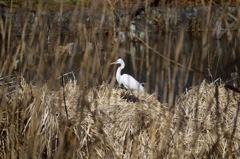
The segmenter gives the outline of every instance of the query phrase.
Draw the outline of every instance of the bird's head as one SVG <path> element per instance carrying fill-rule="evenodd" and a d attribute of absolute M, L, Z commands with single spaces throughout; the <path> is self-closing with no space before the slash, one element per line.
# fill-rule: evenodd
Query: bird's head
<path fill-rule="evenodd" d="M 110 64 L 123 64 L 124 62 L 120 57 L 119 59 L 112 63 Z"/>

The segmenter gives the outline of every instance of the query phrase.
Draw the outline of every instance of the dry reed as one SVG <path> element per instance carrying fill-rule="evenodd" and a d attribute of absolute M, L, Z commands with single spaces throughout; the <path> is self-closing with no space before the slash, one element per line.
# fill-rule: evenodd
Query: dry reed
<path fill-rule="evenodd" d="M 195 14 L 182 14 L 181 10 L 177 9 L 178 1 L 161 1 L 159 10 L 155 8 L 156 15 L 152 16 L 151 9 L 146 6 L 152 5 L 150 1 L 131 3 L 127 1 L 83 1 L 79 0 L 75 5 L 60 3 L 53 7 L 44 1 L 39 1 L 32 3 L 25 1 L 19 6 L 14 1 L 0 2 L 1 11 L 0 25 L 0 158 L 93 158 L 194 158 L 240 158 L 239 148 L 240 138 L 239 118 L 240 102 L 240 97 L 238 89 L 239 83 L 239 50 L 238 46 L 239 30 L 238 23 L 239 15 L 236 9 L 232 8 L 214 10 L 212 6 L 221 2 L 212 0 L 210 4 L 204 1 L 186 1 L 186 4 L 191 3 L 210 6 L 197 10 L 199 8 L 189 9 Z M 125 59 L 127 71 L 142 82 L 146 82 L 145 87 L 148 93 L 134 97 L 129 91 L 114 87 L 114 68 L 108 64 L 120 56 Z M 137 29 L 134 40 L 128 37 L 133 19 Z M 144 6 L 146 11 L 140 19 L 134 17 L 134 11 Z M 227 76 L 232 73 L 236 75 L 229 83 Z M 126 35 L 126 42 L 119 39 L 119 34 Z M 223 81 L 209 82 L 214 80 L 221 76 Z M 233 81 L 234 88 L 225 87 Z M 131 6 L 133 11 L 120 9 Z M 184 91 L 188 86 L 192 86 L 190 90 Z M 214 41 L 216 34 L 219 39 Z M 185 16 L 182 22 L 178 20 Z M 201 82 L 207 78 L 208 82 Z M 188 33 L 194 30 L 200 31 Z"/>
<path fill-rule="evenodd" d="M 157 100 L 155 95 L 142 94 L 137 102 L 132 102 L 122 96 L 127 94 L 126 90 L 113 88 L 108 85 L 103 85 L 84 92 L 80 90 L 76 82 L 70 82 L 65 85 L 66 104 L 69 117 L 67 119 L 62 93 L 62 89 L 58 91 L 51 91 L 45 86 L 37 88 L 27 84 L 22 80 L 20 87 L 11 98 L 2 95 L 2 103 L 5 102 L 5 107 L 1 106 L 1 145 L 3 158 L 28 158 L 32 157 L 41 158 L 129 158 L 157 158 L 161 157 L 172 158 L 230 158 L 239 158 L 239 152 L 240 128 L 237 122 L 239 114 L 239 103 L 240 95 L 230 90 L 227 90 L 222 84 L 210 83 L 203 82 L 201 85 L 188 90 L 186 94 L 182 95 L 176 103 L 174 111 L 166 104 L 162 104 Z"/>

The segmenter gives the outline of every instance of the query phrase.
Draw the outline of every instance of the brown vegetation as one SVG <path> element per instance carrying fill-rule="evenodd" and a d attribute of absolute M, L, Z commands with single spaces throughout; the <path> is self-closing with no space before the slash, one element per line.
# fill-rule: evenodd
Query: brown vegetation
<path fill-rule="evenodd" d="M 106 3 L 107 1 L 109 7 L 120 8 L 128 8 L 140 6 L 149 5 L 155 3 L 154 7 L 160 7 L 158 6 L 165 7 L 163 6 L 174 7 L 182 7 L 203 6 L 238 6 L 239 4 L 240 3 L 235 0 L 222 1 L 220 0 L 181 0 L 183 1 L 175 0 L 150 0 L 146 1 L 142 0 L 106 0 Z M 45 0 L 40 1 L 28 0 L 16 0 L 12 1 L 6 0 L 1 0 L 0 4 L 4 4 L 9 7 L 19 8 L 24 7 L 25 9 L 28 8 L 37 8 L 39 4 L 43 4 L 50 10 L 57 10 L 61 7 L 61 3 L 63 4 L 64 4 L 64 9 L 72 9 L 76 7 L 76 5 L 80 7 L 84 7 L 83 6 L 88 8 L 97 3 L 99 2 L 97 1 L 85 0 L 62 0 L 64 1 L 58 0 Z M 100 5 L 103 3 L 99 3 Z"/>
<path fill-rule="evenodd" d="M 236 158 L 240 157 L 239 151 L 240 145 L 240 127 L 238 123 L 238 119 L 240 106 L 240 95 L 230 90 L 225 89 L 222 84 L 210 83 L 203 82 L 202 84 L 191 89 L 179 98 L 174 108 L 167 104 L 160 103 L 156 98 L 156 96 L 147 94 L 139 96 L 139 102 L 132 102 L 122 98 L 122 94 L 128 93 L 125 90 L 112 88 L 110 85 L 103 85 L 84 92 L 80 90 L 78 85 L 74 82 L 67 83 L 65 86 L 65 99 L 63 99 L 62 90 L 54 91 L 49 90 L 46 86 L 39 88 L 27 84 L 22 79 L 19 89 L 9 97 L 4 96 L 7 93 L 1 90 L 2 97 L 0 110 L 1 114 L 1 158 L 8 158 L 100 158 L 190 158 Z M 65 105 L 67 109 L 68 116 L 67 118 Z"/>
<path fill-rule="evenodd" d="M 239 14 L 233 14 L 228 10 L 218 10 L 217 18 L 210 7 L 204 9 L 200 19 L 202 23 L 196 23 L 205 29 L 197 32 L 198 36 L 191 36 L 195 32 L 188 33 L 184 27 L 192 27 L 187 25 L 192 23 L 181 23 L 176 15 L 177 11 L 161 10 L 159 17 L 150 17 L 149 12 L 144 13 L 143 17 L 139 19 L 131 15 L 117 14 L 115 8 L 125 6 L 119 1 L 99 1 L 87 5 L 80 10 L 77 5 L 71 5 L 71 10 L 65 12 L 63 8 L 71 4 L 58 4 L 53 13 L 49 11 L 47 5 L 41 3 L 31 4 L 26 0 L 25 6 L 11 1 L 5 2 L 7 6 L 1 4 L 0 31 L 0 158 L 78 158 L 83 159 L 110 158 L 203 158 L 240 158 L 240 136 L 239 113 L 240 107 L 239 80 L 239 26 Z M 110 67 L 109 63 L 115 61 L 119 56 L 125 59 L 127 72 L 143 83 L 148 93 L 136 97 L 126 90 L 118 88 L 114 85 L 115 79 L 115 67 Z M 137 24 L 134 40 L 128 36 L 134 19 Z M 120 32 L 126 35 L 126 41 L 119 39 Z M 133 13 L 141 4 L 133 5 Z M 232 75 L 232 79 L 228 79 L 227 75 Z M 234 9 L 230 8 L 233 13 L 237 13 Z M 156 19 L 151 25 L 152 19 Z M 175 27 L 179 23 L 179 28 Z"/>

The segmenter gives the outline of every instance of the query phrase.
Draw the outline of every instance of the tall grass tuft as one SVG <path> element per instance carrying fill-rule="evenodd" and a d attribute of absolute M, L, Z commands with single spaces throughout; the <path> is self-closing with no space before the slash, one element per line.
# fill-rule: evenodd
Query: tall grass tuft
<path fill-rule="evenodd" d="M 187 1 L 183 5 L 174 0 L 170 3 L 166 1 L 156 2 L 149 1 L 139 2 L 105 0 L 101 1 L 84 1 L 80 0 L 71 2 L 25 1 L 18 2 L 12 1 L 5 1 L 0 3 L 1 10 L 0 26 L 0 158 L 121 158 L 239 158 L 240 141 L 239 112 L 240 108 L 239 81 L 239 43 L 238 10 L 233 7 L 215 7 L 219 5 L 227 5 L 216 1 Z M 147 90 L 146 94 L 135 97 L 127 90 L 115 86 L 115 67 L 109 65 L 119 57 L 125 59 L 127 69 L 123 70 L 142 82 Z M 195 4 L 199 5 L 185 10 L 178 6 L 188 6 Z M 135 12 L 139 9 L 146 10 L 137 17 Z"/>

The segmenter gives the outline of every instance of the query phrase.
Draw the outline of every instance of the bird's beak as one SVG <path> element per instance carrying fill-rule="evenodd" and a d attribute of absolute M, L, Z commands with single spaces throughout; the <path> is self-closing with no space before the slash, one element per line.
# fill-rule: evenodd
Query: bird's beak
<path fill-rule="evenodd" d="M 115 62 L 110 63 L 111 65 L 116 64 L 118 63 Z"/>

